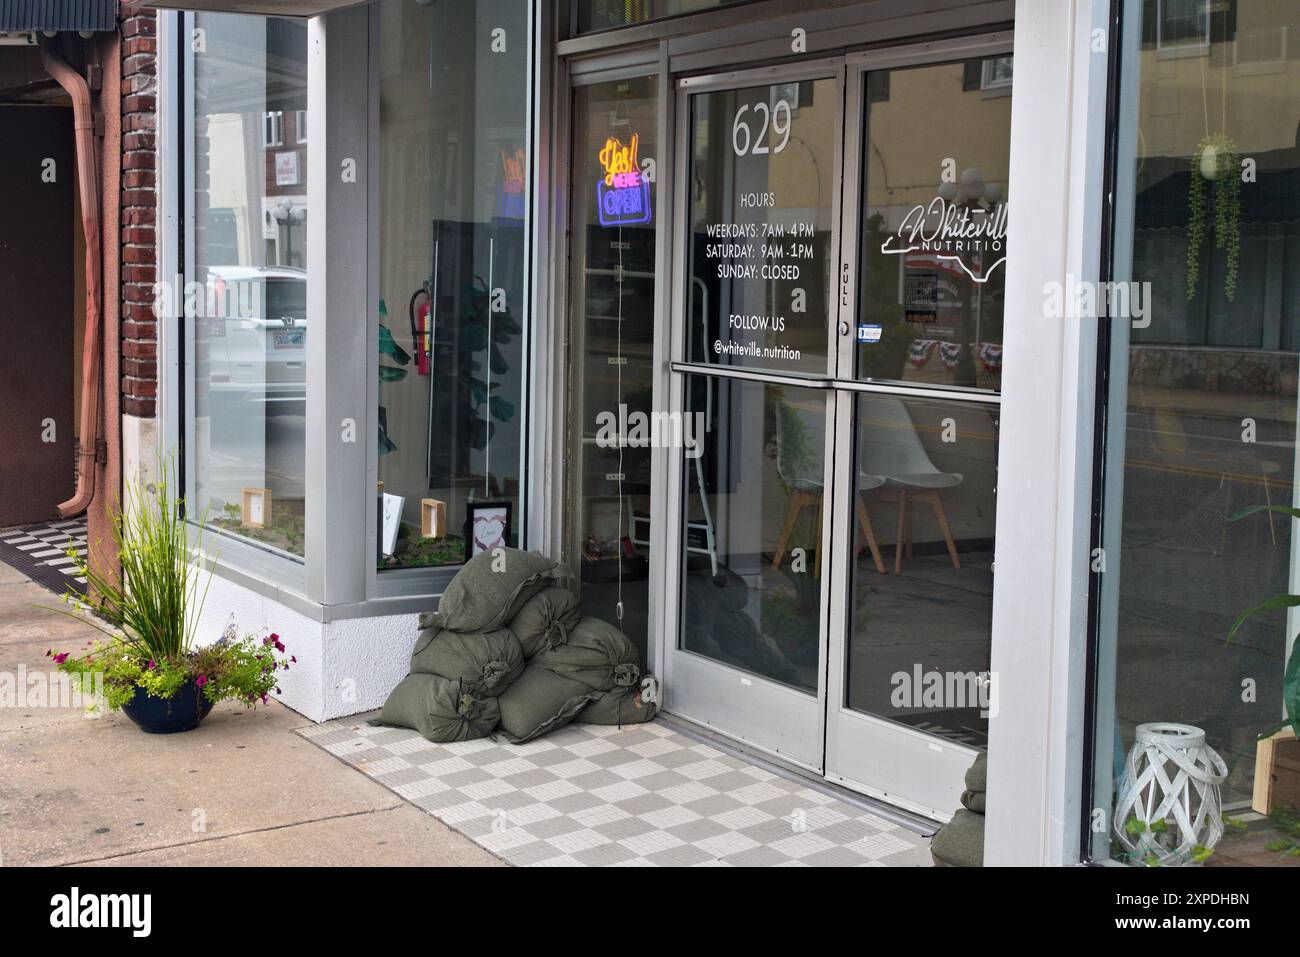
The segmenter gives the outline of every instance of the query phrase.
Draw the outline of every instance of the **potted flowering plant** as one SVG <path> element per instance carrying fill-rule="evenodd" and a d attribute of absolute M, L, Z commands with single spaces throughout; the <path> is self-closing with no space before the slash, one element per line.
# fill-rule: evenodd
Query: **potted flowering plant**
<path fill-rule="evenodd" d="M 130 643 L 116 636 L 89 643 L 86 654 L 75 658 L 66 652 L 47 651 L 59 669 L 92 688 L 95 675 L 101 675 L 105 701 L 109 709 L 120 709 L 146 733 L 169 733 L 194 729 L 210 712 L 214 704 L 224 700 L 237 700 L 249 707 L 267 703 L 271 694 L 279 694 L 278 675 L 296 661 L 296 657 L 284 657 L 285 646 L 276 633 L 260 639 L 250 634 L 240 639 L 227 634 L 215 643 L 168 658 L 150 658 L 146 661 Z"/>
<path fill-rule="evenodd" d="M 237 638 L 233 624 L 216 643 L 196 648 L 194 638 L 208 587 L 200 588 L 198 560 L 203 528 L 200 522 L 193 540 L 182 500 L 172 492 L 171 468 L 164 469 L 168 479 L 148 488 L 140 485 L 129 491 L 127 505 L 111 517 L 112 534 L 118 550 L 122 574 L 115 576 L 93 566 L 89 555 L 80 558 L 71 547 L 68 552 L 93 597 L 93 610 L 70 592 L 64 600 L 80 611 L 94 610 L 96 618 L 65 612 L 96 627 L 105 637 L 89 643 L 81 657 L 50 649 L 47 654 L 60 670 L 81 680 L 83 689 L 99 677 L 108 708 L 121 710 L 147 733 L 170 733 L 194 729 L 221 700 L 238 700 L 251 708 L 278 691 L 278 674 L 295 662 L 278 636 Z"/>

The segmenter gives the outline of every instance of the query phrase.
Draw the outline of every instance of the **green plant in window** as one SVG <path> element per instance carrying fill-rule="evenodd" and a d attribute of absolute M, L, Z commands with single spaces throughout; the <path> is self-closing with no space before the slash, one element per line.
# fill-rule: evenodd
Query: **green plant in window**
<path fill-rule="evenodd" d="M 1187 300 L 1194 300 L 1199 284 L 1201 252 L 1209 208 L 1206 192 L 1208 183 L 1214 183 L 1214 213 L 1215 247 L 1225 252 L 1224 293 L 1229 302 L 1235 300 L 1240 244 L 1240 160 L 1235 143 L 1223 133 L 1216 133 L 1204 138 L 1192 155 L 1189 182 L 1187 242 Z"/>
<path fill-rule="evenodd" d="M 1138 852 L 1118 851 L 1116 857 L 1129 863 L 1139 863 L 1148 867 L 1161 867 L 1160 858 L 1155 849 L 1142 852 L 1143 847 L 1165 847 L 1170 840 L 1176 841 L 1176 835 L 1171 836 L 1169 821 L 1161 818 L 1148 823 L 1135 816 L 1130 816 L 1125 822 L 1125 831 L 1131 837 L 1138 839 Z M 1214 854 L 1213 848 L 1198 844 L 1192 847 L 1187 859 L 1192 863 L 1202 864 Z M 1152 835 L 1148 841 L 1139 840 L 1145 834 Z"/>
<path fill-rule="evenodd" d="M 1282 694 L 1285 719 L 1258 734 L 1260 738 L 1267 738 L 1289 727 L 1293 734 L 1300 738 L 1300 654 L 1293 650 L 1284 672 Z M 1232 641 L 1245 622 L 1254 615 L 1278 609 L 1287 609 L 1300 606 L 1300 595 L 1282 593 L 1242 612 L 1234 622 L 1229 631 L 1227 641 Z M 1230 518 L 1233 522 L 1260 511 L 1273 511 L 1300 520 L 1300 509 L 1278 505 L 1258 505 L 1241 509 Z"/>
<path fill-rule="evenodd" d="M 455 384 L 458 404 L 466 416 L 467 446 L 478 451 L 486 448 L 495 431 L 496 423 L 509 421 L 515 414 L 515 405 L 499 393 L 502 377 L 511 371 L 503 349 L 523 330 L 509 308 L 502 292 L 491 293 L 481 279 L 477 279 L 464 288 L 467 311 L 461 316 L 457 341 L 458 354 L 456 368 L 459 372 Z"/>
<path fill-rule="evenodd" d="M 1300 816 L 1295 809 L 1277 808 L 1270 813 L 1269 820 L 1272 830 L 1272 839 L 1266 844 L 1266 848 L 1271 851 L 1293 857 L 1300 857 Z"/>
<path fill-rule="evenodd" d="M 395 340 L 385 322 L 387 315 L 386 303 L 381 299 L 379 307 L 378 349 L 379 353 L 379 387 L 381 398 L 383 383 L 401 381 L 407 377 L 409 371 L 403 367 L 410 363 L 412 357 Z M 379 454 L 383 455 L 395 451 L 397 447 L 388 435 L 386 407 L 380 403 L 378 410 L 378 434 Z M 385 355 L 398 365 L 389 365 L 382 362 Z"/>

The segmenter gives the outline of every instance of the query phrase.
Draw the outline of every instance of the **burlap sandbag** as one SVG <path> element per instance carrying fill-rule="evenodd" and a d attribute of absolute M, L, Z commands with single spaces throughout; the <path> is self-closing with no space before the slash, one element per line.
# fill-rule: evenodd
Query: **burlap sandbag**
<path fill-rule="evenodd" d="M 936 866 L 983 867 L 984 845 L 984 817 L 965 809 L 957 810 L 953 818 L 936 832 L 931 840 L 931 854 Z"/>
<path fill-rule="evenodd" d="M 470 692 L 478 696 L 491 697 L 501 694 L 522 672 L 525 662 L 519 643 L 510 630 L 505 629 L 484 633 L 462 633 L 442 630 L 435 627 L 420 631 L 412 656 L 410 670 L 411 674 L 430 674 L 449 679 L 462 679 Z"/>
<path fill-rule="evenodd" d="M 431 625 L 455 632 L 483 632 L 497 630 L 513 619 L 524 602 L 543 589 L 573 576 L 563 564 L 533 553 L 511 548 L 479 553 L 466 563 L 447 586 L 439 600 L 438 610 L 421 616 L 421 629 Z"/>
<path fill-rule="evenodd" d="M 389 696 L 377 723 L 415 729 L 428 740 L 443 743 L 485 737 L 496 728 L 500 715 L 496 698 L 482 698 L 469 693 L 458 679 L 447 679 L 435 675 L 413 674 L 403 679 Z"/>
<path fill-rule="evenodd" d="M 521 744 L 561 727 L 574 719 L 599 693 L 578 682 L 530 663 L 519 678 L 501 695 L 493 700 L 499 704 L 501 721 L 500 729 L 511 742 Z"/>
<path fill-rule="evenodd" d="M 967 771 L 965 775 L 965 783 L 966 787 L 961 797 L 961 802 L 964 807 L 977 814 L 984 815 L 986 808 L 987 763 L 987 752 L 981 752 Z"/>
<path fill-rule="evenodd" d="M 567 640 L 563 645 L 541 651 L 532 659 L 532 663 L 582 683 L 592 690 L 604 692 L 612 689 L 638 686 L 641 678 L 640 654 L 630 640 L 616 627 L 598 618 L 585 617 L 568 633 Z"/>
<path fill-rule="evenodd" d="M 575 723 L 618 726 L 645 723 L 653 719 L 657 711 L 657 704 L 643 700 L 641 686 L 630 687 L 618 687 L 608 692 L 604 692 L 579 712 L 575 719 Z"/>
<path fill-rule="evenodd" d="M 508 626 L 518 640 L 526 658 L 531 658 L 544 649 L 561 645 L 567 641 L 568 633 L 581 619 L 582 615 L 580 602 L 577 596 L 566 588 L 551 585 L 531 597 L 521 605 L 514 617 L 508 622 Z"/>

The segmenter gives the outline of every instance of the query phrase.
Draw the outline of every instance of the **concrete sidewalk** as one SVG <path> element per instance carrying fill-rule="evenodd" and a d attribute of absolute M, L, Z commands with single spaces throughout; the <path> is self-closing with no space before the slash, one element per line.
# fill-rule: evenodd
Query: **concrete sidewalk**
<path fill-rule="evenodd" d="M 0 707 L 0 865 L 89 865 L 271 866 L 280 865 L 498 865 L 499 859 L 294 733 L 308 721 L 277 703 L 251 712 L 229 702 L 216 708 L 197 731 L 167 736 L 143 734 L 120 713 L 88 720 L 79 709 Z M 77 651 L 98 634 L 89 626 L 38 606 L 58 607 L 57 596 L 0 563 L 0 673 L 49 673 L 48 649 Z"/>

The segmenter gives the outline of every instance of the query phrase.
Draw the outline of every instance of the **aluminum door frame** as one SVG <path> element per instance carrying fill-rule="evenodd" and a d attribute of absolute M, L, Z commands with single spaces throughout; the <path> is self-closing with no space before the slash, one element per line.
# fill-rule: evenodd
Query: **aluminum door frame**
<path fill-rule="evenodd" d="M 817 693 L 809 694 L 682 648 L 683 588 L 683 522 L 686 482 L 680 451 L 669 466 L 667 481 L 664 608 L 677 610 L 671 622 L 665 614 L 664 705 L 668 711 L 740 741 L 750 748 L 820 774 L 824 768 L 827 628 L 830 576 L 827 562 L 821 581 Z M 844 167 L 845 58 L 833 57 L 677 79 L 676 90 L 675 182 L 672 259 L 680 270 L 672 289 L 670 413 L 684 417 L 686 376 L 696 375 L 790 385 L 827 390 L 836 360 L 836 333 L 831 314 L 826 317 L 828 355 L 826 376 L 804 376 L 731 369 L 684 361 L 689 299 L 685 285 L 689 220 L 687 197 L 692 150 L 689 97 L 701 93 L 815 79 L 834 79 L 838 116 L 833 147 L 834 182 L 840 182 Z M 843 227 L 841 190 L 833 190 L 828 303 L 834 301 L 834 284 Z M 824 442 L 825 515 L 833 514 L 832 460 L 834 437 L 832 396 L 828 390 Z M 833 522 L 823 519 L 821 554 L 830 555 Z"/>
<path fill-rule="evenodd" d="M 965 772 L 980 750 L 928 734 L 894 721 L 847 707 L 848 678 L 847 660 L 852 628 L 853 548 L 842 546 L 830 552 L 829 628 L 825 771 L 827 779 L 936 820 L 948 820 L 958 806 Z M 850 55 L 847 59 L 844 166 L 843 207 L 847 212 L 841 242 L 837 367 L 832 389 L 835 399 L 835 467 L 831 527 L 854 530 L 853 502 L 856 496 L 856 398 L 862 394 L 887 394 L 905 397 L 997 406 L 1000 394 L 978 389 L 920 387 L 856 381 L 854 365 L 861 212 L 864 93 L 868 73 L 898 67 L 934 65 L 982 56 L 1011 54 L 1011 33 L 1005 32 Z"/>

